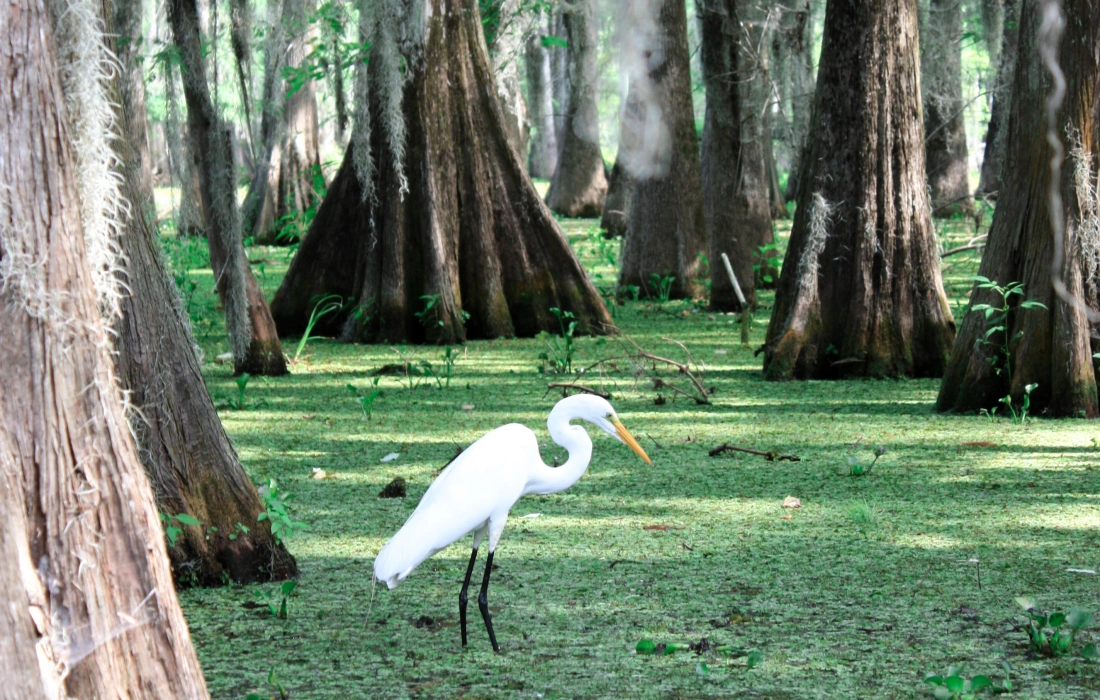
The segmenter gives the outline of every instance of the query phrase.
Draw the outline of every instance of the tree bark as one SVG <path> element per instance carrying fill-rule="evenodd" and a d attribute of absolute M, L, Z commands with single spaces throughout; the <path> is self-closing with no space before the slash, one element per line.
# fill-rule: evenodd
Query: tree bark
<path fill-rule="evenodd" d="M 711 307 L 722 310 L 739 310 L 741 306 L 719 256 L 727 253 L 748 305 L 755 306 L 755 265 L 762 261 L 760 248 L 774 241 L 770 210 L 770 199 L 759 113 L 753 107 L 752 93 L 763 89 L 752 53 L 752 38 L 738 13 L 739 4 L 731 0 L 709 0 L 698 5 L 702 43 L 701 50 L 703 76 L 706 92 L 706 110 L 702 141 L 702 180 L 711 276 Z"/>
<path fill-rule="evenodd" d="M 670 298 L 703 298 L 703 256 L 706 252 L 706 225 L 704 216 L 699 154 L 691 95 L 685 4 L 677 0 L 663 0 L 657 4 L 658 45 L 650 49 L 647 80 L 653 89 L 639 95 L 637 80 L 633 83 L 624 116 L 622 138 L 630 153 L 644 150 L 629 144 L 651 138 L 659 143 L 647 171 L 639 171 L 636 158 L 623 162 L 633 183 L 619 279 L 621 286 L 636 285 L 654 295 L 656 278 L 674 276 L 670 291 Z M 657 135 L 643 125 L 657 125 Z"/>
<path fill-rule="evenodd" d="M 551 69 L 550 52 L 542 43 L 543 36 L 548 33 L 548 26 L 540 13 L 536 23 L 536 30 L 527 38 L 525 59 L 528 91 L 528 99 L 532 127 L 530 152 L 528 162 L 528 170 L 532 178 L 550 179 L 557 166 L 558 146 L 554 121 L 553 86 Z"/>
<path fill-rule="evenodd" d="M 309 16 L 317 6 L 315 0 L 282 0 L 280 21 L 272 30 L 265 70 L 264 108 L 261 130 L 264 151 L 242 207 L 243 230 L 260 244 L 293 243 L 298 239 L 293 233 L 279 237 L 288 217 L 294 218 L 320 202 L 315 179 L 323 177 L 320 166 L 320 144 L 315 80 L 307 79 L 287 97 L 293 88 L 292 79 L 283 80 L 283 70 L 298 70 L 307 55 L 313 32 L 309 24 Z"/>
<path fill-rule="evenodd" d="M 971 210 L 974 204 L 970 194 L 969 173 L 961 79 L 961 0 L 931 0 L 921 39 L 921 79 L 924 119 L 927 176 L 932 195 L 933 216 L 944 217 Z"/>
<path fill-rule="evenodd" d="M 1018 27 L 1020 16 L 1020 0 L 1004 0 L 1004 22 L 999 63 L 995 82 L 993 86 L 993 97 L 990 120 L 987 126 L 983 160 L 981 168 L 980 181 L 975 195 L 995 199 L 1001 186 L 1002 170 L 1006 147 L 1008 114 L 1011 107 L 1011 97 L 1017 57 Z"/>
<path fill-rule="evenodd" d="M 598 31 L 594 0 L 578 0 L 562 13 L 568 43 L 569 65 L 569 94 L 564 127 L 560 133 L 558 165 L 554 173 L 545 199 L 552 211 L 566 217 L 600 217 L 608 186 L 599 137 L 598 92 Z"/>
<path fill-rule="evenodd" d="M 550 54 L 552 85 L 554 108 L 555 132 L 557 136 L 557 143 L 559 154 L 561 149 L 566 127 L 566 115 L 568 111 L 571 79 L 569 74 L 570 52 L 566 48 L 559 46 L 549 48 Z M 558 11 L 551 16 L 550 21 L 551 33 L 557 38 L 566 40 L 567 33 L 562 12 Z"/>
<path fill-rule="evenodd" d="M 520 154 L 508 145 L 475 0 L 433 0 L 420 53 L 414 58 L 402 101 L 406 130 L 403 168 L 409 190 L 403 194 L 387 136 L 381 128 L 370 130 L 375 169 L 372 196 L 365 199 L 354 166 L 354 136 L 341 167 L 271 306 L 281 333 L 292 335 L 303 331 L 318 295 L 336 294 L 349 302 L 344 312 L 326 317 L 315 332 L 340 333 L 347 340 L 454 343 L 469 338 L 534 335 L 543 330 L 561 332 L 552 306 L 575 313 L 581 331 L 596 332 L 611 319 L 598 294 L 526 174 Z M 425 309 L 425 296 L 434 300 L 432 308 L 418 318 Z M 372 90 L 372 122 L 377 112 Z"/>
<path fill-rule="evenodd" d="M 527 154 L 530 130 L 527 104 L 522 92 L 521 58 L 525 48 L 527 36 L 531 34 L 532 23 L 525 10 L 521 10 L 519 0 L 500 0 L 498 7 L 500 22 L 489 45 L 489 52 L 498 94 L 505 120 L 505 131 L 511 145 L 522 156 Z"/>
<path fill-rule="evenodd" d="M 986 344 L 986 315 L 972 308 L 979 303 L 1001 304 L 999 295 L 975 289 L 969 310 L 963 320 L 936 403 L 939 410 L 970 411 L 997 406 L 1000 399 L 1009 394 L 1018 406 L 1023 399 L 1026 385 L 1038 384 L 1030 396 L 1032 412 L 1055 416 L 1097 416 L 1097 388 L 1091 349 L 1089 324 L 1083 311 L 1055 296 L 1052 286 L 1053 233 L 1050 220 L 1051 149 L 1046 139 L 1045 101 L 1052 85 L 1038 55 L 1039 2 L 1026 0 L 1021 5 L 1018 54 L 1009 120 L 1003 184 L 979 273 L 1002 284 L 1021 282 L 1027 297 L 1043 303 L 1047 308 L 1020 309 L 1017 305 L 1024 297 L 1015 296 L 1007 324 L 1008 336 L 995 332 Z M 1094 310 L 1100 308 L 1096 271 L 1100 258 L 1100 223 L 1097 219 L 1096 177 L 1100 138 L 1100 4 L 1096 0 L 1070 0 L 1064 4 L 1068 21 L 1058 60 L 1067 80 L 1066 98 L 1055 125 L 1068 152 L 1059 187 L 1066 206 L 1065 261 L 1060 274 L 1070 292 Z M 1002 348 L 1007 340 L 1010 356 L 1009 371 L 1005 371 Z M 996 357 L 997 368 L 989 361 Z"/>
<path fill-rule="evenodd" d="M 0 183 L 0 296 L 0 380 L 5 389 L 0 405 L 0 554 L 3 558 L 0 627 L 0 694 L 14 698 L 209 697 L 175 593 L 154 500 L 132 440 L 111 369 L 109 332 L 97 309 L 83 235 L 71 143 L 47 9 L 40 0 L 0 4 L 0 26 L 5 27 L 5 49 L 0 51 L 0 74 L 7 89 L 0 90 Z"/>
<path fill-rule="evenodd" d="M 141 154 L 147 152 L 144 87 L 134 52 L 128 49 L 141 27 L 141 0 L 119 0 L 113 5 L 114 35 L 125 38 L 116 42 L 120 73 L 116 117 L 124 136 L 113 143 L 121 167 L 123 194 L 131 204 L 132 214 L 119 241 L 126 266 L 125 279 L 131 293 L 121 301 L 122 316 L 116 328 L 116 365 L 121 385 L 130 392 L 130 400 L 137 410 L 131 423 L 143 465 L 155 491 L 158 512 L 174 515 L 185 512 L 202 521 L 202 526 L 187 526 L 169 552 L 174 577 L 179 584 L 220 585 L 228 578 L 239 583 L 284 579 L 298 574 L 294 559 L 272 536 L 269 522 L 256 520 L 264 508 L 256 490 L 239 462 L 206 390 L 187 318 L 157 247 L 153 222 L 151 181 L 143 178 L 144 163 Z M 238 523 L 249 531 L 238 530 Z"/>
<path fill-rule="evenodd" d="M 813 23 L 810 0 L 788 0 L 782 11 L 778 36 L 785 74 L 779 84 L 786 90 L 783 96 L 784 106 L 789 115 L 792 160 L 784 197 L 785 201 L 797 200 L 799 175 L 803 155 L 808 134 L 813 103 L 814 85 L 813 44 Z"/>
<path fill-rule="evenodd" d="M 169 0 L 168 9 L 174 40 L 180 51 L 190 139 L 193 149 L 193 164 L 198 171 L 211 261 L 217 282 L 216 287 L 226 312 L 226 324 L 233 349 L 235 372 L 272 376 L 286 374 L 287 370 L 278 336 L 265 298 L 251 271 L 241 239 L 232 153 L 232 140 L 227 125 L 220 120 L 210 99 L 201 47 L 196 0 Z"/>
<path fill-rule="evenodd" d="M 617 158 L 610 175 L 608 193 L 605 199 L 604 208 L 601 218 L 600 227 L 604 232 L 605 237 L 611 238 L 625 235 L 634 185 L 625 168 Z"/>
<path fill-rule="evenodd" d="M 954 335 L 954 326 L 942 286 L 938 253 L 925 190 L 923 132 L 920 117 L 916 0 L 830 0 L 826 16 L 810 140 L 797 210 L 767 336 L 764 368 L 767 379 L 834 378 L 849 376 L 938 376 L 943 370 Z"/>

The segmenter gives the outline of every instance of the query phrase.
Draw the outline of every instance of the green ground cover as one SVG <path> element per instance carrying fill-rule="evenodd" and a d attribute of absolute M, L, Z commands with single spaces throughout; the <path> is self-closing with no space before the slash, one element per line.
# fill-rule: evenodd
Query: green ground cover
<path fill-rule="evenodd" d="M 556 398 L 536 369 L 543 343 L 535 339 L 470 342 L 461 347 L 450 388 L 406 387 L 403 378 L 385 375 L 369 421 L 345 385 L 367 392 L 375 369 L 399 359 L 391 348 L 311 340 L 289 377 L 249 381 L 241 410 L 228 408 L 239 392 L 228 367 L 212 360 L 228 350 L 201 244 L 168 242 L 169 253 L 189 301 L 207 383 L 250 476 L 260 485 L 272 478 L 293 495 L 294 515 L 311 526 L 289 543 L 302 571 L 284 620 L 254 602 L 276 584 L 182 591 L 181 599 L 211 690 L 217 698 L 279 697 L 267 680 L 271 669 L 291 698 L 631 698 L 635 697 L 894 698 L 923 696 L 922 677 L 957 664 L 1000 681 L 1009 662 L 1017 698 L 1096 698 L 1100 692 L 1098 666 L 1073 655 L 1053 660 L 1031 653 L 1014 596 L 1029 595 L 1042 607 L 1100 609 L 1097 576 L 1066 569 L 1096 569 L 1100 499 L 1096 425 L 1082 420 L 1036 420 L 1021 426 L 1004 419 L 934 413 L 938 380 L 765 383 L 752 350 L 762 343 L 771 299 L 767 294 L 754 320 L 750 347 L 741 347 L 736 318 L 677 303 L 631 302 L 616 309 L 616 322 L 640 344 L 663 355 L 683 356 L 665 337 L 682 341 L 705 366 L 706 383 L 716 388 L 711 405 L 701 406 L 656 390 L 625 371 L 585 379 L 608 387 L 620 416 L 653 458 L 652 468 L 604 434 L 595 435 L 594 463 L 582 480 L 564 494 L 519 501 L 497 551 L 490 601 L 502 654 L 494 655 L 473 606 L 469 648 L 460 648 L 456 598 L 469 554 L 467 541 L 435 555 L 394 591 L 372 588 L 372 557 L 404 521 L 441 467 L 456 451 L 497 425 L 516 420 L 536 429 L 546 462 L 565 456 L 547 437 L 545 419 Z M 591 234 L 592 221 L 565 222 L 571 240 L 600 285 L 611 288 L 616 250 Z M 764 654 L 757 666 L 717 654 L 636 655 L 638 641 L 697 643 L 701 637 Z M 946 258 L 945 281 L 959 315 L 979 256 L 976 251 Z M 249 255 L 269 296 L 287 269 L 287 250 L 253 247 Z M 747 454 L 708 457 L 708 450 L 724 442 L 800 456 L 801 462 L 772 462 Z M 618 351 L 612 339 L 579 338 L 578 366 Z M 869 461 L 877 444 L 888 448 L 867 477 L 848 476 L 848 453 Z M 397 475 L 408 480 L 408 498 L 379 499 L 378 492 Z M 403 347 L 401 353 L 441 366 L 441 347 Z M 942 232 L 946 248 L 964 244 L 972 235 L 957 221 Z M 798 510 L 781 507 L 788 495 L 802 500 Z M 1078 645 L 1100 638 L 1087 629 Z"/>

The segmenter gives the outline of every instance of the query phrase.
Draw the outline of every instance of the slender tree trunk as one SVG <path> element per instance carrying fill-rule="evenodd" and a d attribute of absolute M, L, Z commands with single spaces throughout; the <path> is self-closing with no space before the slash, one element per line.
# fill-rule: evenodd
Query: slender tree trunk
<path fill-rule="evenodd" d="M 954 326 L 942 285 L 937 247 L 926 197 L 917 38 L 916 0 L 830 0 L 827 10 L 809 146 L 803 168 L 803 184 L 767 336 L 764 368 L 767 379 L 830 378 L 849 376 L 937 376 L 943 371 L 954 335 Z"/>
<path fill-rule="evenodd" d="M 1000 63 L 1005 27 L 1005 8 L 1006 0 L 981 0 L 981 10 L 984 38 L 987 49 L 989 61 L 989 75 L 991 82 L 996 81 Z"/>
<path fill-rule="evenodd" d="M 959 212 L 971 211 L 973 204 L 970 191 L 961 77 L 961 0 L 931 0 L 921 40 L 921 74 L 923 97 L 927 176 L 931 190 L 934 216 L 947 217 Z"/>
<path fill-rule="evenodd" d="M 519 0 L 501 0 L 499 4 L 500 23 L 489 46 L 489 52 L 498 93 L 505 119 L 506 134 L 511 145 L 523 157 L 527 155 L 530 130 L 528 108 L 522 89 L 522 60 L 527 38 L 532 32 L 532 22 L 526 11 L 520 9 Z"/>
<path fill-rule="evenodd" d="M 144 87 L 131 40 L 141 28 L 141 0 L 118 0 L 114 5 L 114 26 L 111 34 L 125 38 L 116 42 L 120 71 L 116 116 L 124 137 L 113 142 L 121 168 L 123 194 L 131 205 L 131 217 L 119 241 L 126 266 L 125 279 L 131 293 L 122 300 L 115 347 L 118 376 L 137 410 L 131 423 L 143 465 L 154 488 L 158 512 L 169 514 L 187 513 L 202 521 L 202 526 L 187 526 L 169 552 L 175 579 L 182 584 L 221 585 L 226 576 L 237 582 L 288 578 L 297 574 L 295 561 L 281 544 L 275 542 L 268 522 L 256 520 L 264 509 L 255 488 L 241 466 L 210 399 L 204 383 L 185 312 L 159 252 L 152 221 L 152 183 L 143 177 L 143 153 L 147 153 Z M 238 530 L 238 523 L 248 528 L 248 533 Z"/>
<path fill-rule="evenodd" d="M 792 162 L 784 195 L 785 201 L 797 200 L 799 176 L 803 154 L 808 134 L 814 94 L 813 29 L 811 0 L 788 0 L 782 11 L 779 30 L 779 43 L 786 73 L 780 84 L 785 87 L 784 106 L 790 115 L 790 136 L 792 155 Z"/>
<path fill-rule="evenodd" d="M 181 54 L 185 98 L 188 106 L 188 121 L 195 166 L 199 175 L 211 262 L 215 275 L 217 292 L 225 308 L 226 324 L 233 349 L 235 372 L 265 375 L 281 375 L 287 372 L 280 342 L 265 298 L 251 271 L 241 239 L 232 154 L 232 140 L 227 125 L 220 120 L 211 101 L 206 80 L 205 63 L 201 51 L 196 0 L 170 0 L 168 9 L 175 42 Z"/>
<path fill-rule="evenodd" d="M 1050 221 L 1051 149 L 1046 139 L 1045 101 L 1052 85 L 1039 57 L 1037 36 L 1041 18 L 1037 0 L 1024 0 L 1021 5 L 1018 55 L 1008 128 L 1004 180 L 979 273 L 1003 285 L 1013 282 L 1023 283 L 1025 296 L 1043 303 L 1047 308 L 1019 309 L 1020 296 L 1011 297 L 1013 308 L 1006 323 L 1008 332 L 988 334 L 985 314 L 973 306 L 984 303 L 1001 306 L 999 296 L 987 290 L 975 290 L 952 353 L 936 405 L 941 410 L 970 411 L 998 406 L 1000 399 L 1009 394 L 1018 406 L 1028 385 L 1037 384 L 1030 396 L 1031 412 L 1057 416 L 1097 416 L 1097 388 L 1092 355 L 1089 323 L 1083 311 L 1055 296 L 1052 287 L 1053 234 Z M 1100 309 L 1097 270 L 1100 259 L 1100 226 L 1096 177 L 1100 142 L 1100 3 L 1096 0 L 1068 0 L 1064 8 L 1068 21 L 1058 60 L 1067 80 L 1066 98 L 1055 125 L 1068 152 L 1059 187 L 1067 209 L 1064 264 L 1059 274 L 1071 293 L 1094 310 Z M 1009 352 L 1007 365 L 1004 350 L 1006 341 Z"/>
<path fill-rule="evenodd" d="M 623 249 L 620 286 L 636 285 L 656 295 L 655 281 L 659 278 L 674 276 L 669 292 L 672 298 L 700 298 L 704 295 L 702 257 L 706 252 L 706 234 L 698 148 L 691 95 L 685 4 L 677 0 L 657 2 L 657 45 L 651 48 L 648 73 L 645 78 L 653 88 L 640 95 L 641 80 L 633 82 L 624 118 L 622 139 L 629 143 L 654 138 L 659 144 L 647 171 L 639 171 L 637 160 L 624 161 L 633 185 Z M 629 146 L 629 152 L 643 151 L 641 146 Z M 656 125 L 655 131 L 643 125 Z"/>
<path fill-rule="evenodd" d="M 530 153 L 528 161 L 528 169 L 531 177 L 549 179 L 553 174 L 557 166 L 558 147 L 554 121 L 553 88 L 551 69 L 550 52 L 542 43 L 543 36 L 549 32 L 543 16 L 539 13 L 536 23 L 536 29 L 528 38 L 526 44 L 526 70 L 528 90 L 528 98 L 532 128 Z"/>
<path fill-rule="evenodd" d="M 0 629 L 0 694 L 11 698 L 209 697 L 175 593 L 154 500 L 132 440 L 111 369 L 109 332 L 97 309 L 81 221 L 74 160 L 47 9 L 41 1 L 0 4 L 7 50 L 0 51 L 0 72 L 6 89 L 0 91 L 0 182 L 6 183 L 0 195 L 0 381 L 5 388 L 0 403 L 0 555 L 3 559 Z M 103 8 L 86 4 L 78 8 L 96 18 Z"/>
<path fill-rule="evenodd" d="M 566 117 L 569 107 L 569 97 L 571 90 L 569 63 L 570 52 L 566 48 L 559 46 L 555 46 L 550 48 L 550 57 L 554 106 L 555 132 L 557 136 L 557 144 L 559 152 L 562 146 L 566 127 Z M 552 31 L 552 35 L 559 39 L 566 40 L 568 34 L 565 26 L 563 14 L 558 10 L 550 19 L 550 27 Z"/>
<path fill-rule="evenodd" d="M 412 68 L 401 102 L 406 133 L 403 158 L 407 192 L 403 190 L 389 136 L 384 128 L 372 128 L 373 194 L 365 198 L 356 170 L 356 136 L 272 304 L 281 333 L 300 333 L 308 320 L 316 295 L 334 294 L 353 302 L 347 312 L 328 316 L 316 332 L 341 332 L 346 340 L 455 343 L 464 339 L 536 334 L 542 330 L 561 332 L 551 307 L 573 312 L 582 331 L 596 332 L 611 319 L 598 294 L 526 174 L 521 156 L 508 144 L 475 0 L 432 0 L 420 50 L 408 63 Z M 376 92 L 372 87 L 371 121 L 379 124 Z M 383 71 L 382 61 L 371 61 L 371 71 Z M 372 73 L 373 85 L 387 77 Z M 426 310 L 425 296 L 434 303 Z"/>
<path fill-rule="evenodd" d="M 552 211 L 567 217 L 595 217 L 601 214 L 608 186 L 599 138 L 598 94 L 598 31 L 594 0 L 576 0 L 563 15 L 568 44 L 569 60 L 569 93 L 564 129 L 560 132 L 558 165 L 551 180 L 546 201 Z"/>
<path fill-rule="evenodd" d="M 774 241 L 770 212 L 769 186 L 759 115 L 753 108 L 752 93 L 761 91 L 762 74 L 756 70 L 748 24 L 738 14 L 740 4 L 730 0 L 709 0 L 698 5 L 702 41 L 701 50 L 703 75 L 706 92 L 706 111 L 702 142 L 702 180 L 709 251 L 712 307 L 724 310 L 739 309 L 740 305 L 720 257 L 723 252 L 727 254 L 748 303 L 755 305 L 755 282 L 754 265 L 762 262 L 761 247 Z"/>
<path fill-rule="evenodd" d="M 230 30 L 231 43 L 237 75 L 241 101 L 245 114 L 245 130 L 251 160 L 255 162 L 256 156 L 253 134 L 253 123 L 251 107 L 251 54 L 250 35 L 252 31 L 252 14 L 249 0 L 231 0 Z"/>
<path fill-rule="evenodd" d="M 281 16 L 269 42 L 265 79 L 265 104 L 261 127 L 264 152 L 242 207 L 243 230 L 259 243 L 296 242 L 293 235 L 280 238 L 279 234 L 285 224 L 285 217 L 293 217 L 318 204 L 320 199 L 314 179 L 322 176 L 320 166 L 320 144 L 315 80 L 300 81 L 294 78 L 284 79 L 283 72 L 298 70 L 308 54 L 314 33 L 309 24 L 309 16 L 317 6 L 315 0 L 281 0 Z"/>
<path fill-rule="evenodd" d="M 995 82 L 992 87 L 993 95 L 990 120 L 987 126 L 983 159 L 977 196 L 995 198 L 1001 186 L 1002 170 L 1006 149 L 1008 113 L 1011 107 L 1011 95 L 1017 57 L 1018 27 L 1020 16 L 1020 0 L 1004 0 L 1003 5 L 1004 22 L 999 63 Z"/>

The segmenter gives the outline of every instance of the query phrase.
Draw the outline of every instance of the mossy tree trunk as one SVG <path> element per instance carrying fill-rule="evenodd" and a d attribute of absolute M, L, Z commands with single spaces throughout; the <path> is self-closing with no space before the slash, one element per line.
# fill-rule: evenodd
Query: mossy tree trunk
<path fill-rule="evenodd" d="M 1021 7 L 1018 56 L 1008 124 L 1006 159 L 1001 194 L 978 273 L 1002 284 L 1021 282 L 1026 297 L 1043 303 L 1047 308 L 1019 309 L 1020 296 L 1014 296 L 1006 334 L 997 332 L 988 337 L 985 313 L 971 310 L 964 316 L 937 401 L 939 410 L 971 411 L 998 406 L 999 399 L 1010 394 L 1018 406 L 1029 384 L 1037 384 L 1030 396 L 1032 412 L 1055 416 L 1097 416 L 1097 387 L 1092 354 L 1100 345 L 1093 337 L 1084 311 L 1056 296 L 1052 288 L 1053 233 L 1050 220 L 1051 149 L 1046 139 L 1045 101 L 1052 84 L 1038 54 L 1037 33 L 1041 18 L 1037 0 L 1024 0 Z M 1070 0 L 1064 5 L 1068 20 L 1058 59 L 1067 79 L 1066 98 L 1055 125 L 1068 150 L 1060 186 L 1067 213 L 1064 263 L 1059 274 L 1072 295 L 1085 301 L 1093 311 L 1100 309 L 1100 281 L 1096 277 L 1100 256 L 1100 223 L 1097 219 L 1096 177 L 1100 144 L 1100 4 L 1096 0 Z M 989 291 L 975 289 L 970 303 L 1001 305 L 999 296 Z M 1011 372 L 997 371 L 989 360 L 997 355 L 997 368 L 1004 368 L 1004 346 L 1007 341 Z"/>
<path fill-rule="evenodd" d="M 1001 186 L 1003 164 L 1006 150 L 1008 113 L 1011 107 L 1011 100 L 1017 55 L 1018 31 L 1021 0 L 1003 0 L 1004 21 L 997 74 L 992 88 L 993 96 L 990 119 L 988 123 L 978 189 L 975 195 L 995 199 Z"/>
<path fill-rule="evenodd" d="M 71 127 L 67 117 L 46 3 L 24 0 L 0 5 L 6 47 L 0 54 L 0 154 L 0 299 L 0 494 L 0 674 L 3 696 L 24 699 L 116 697 L 205 698 L 209 695 L 175 591 L 154 499 L 131 436 L 111 367 L 109 330 L 97 307 L 82 225 Z"/>
<path fill-rule="evenodd" d="M 921 38 L 921 84 L 923 95 L 927 179 L 931 189 L 934 216 L 946 217 L 972 209 L 962 93 L 961 67 L 962 15 L 960 0 L 931 0 Z"/>
<path fill-rule="evenodd" d="M 420 52 L 410 63 L 412 73 L 405 85 L 402 105 L 405 121 L 404 173 L 409 189 L 403 193 L 384 128 L 370 130 L 374 157 L 373 196 L 365 198 L 355 170 L 354 145 L 349 147 L 341 167 L 271 306 L 281 333 L 301 333 L 319 296 L 335 293 L 349 302 L 343 312 L 326 317 L 316 330 L 321 333 L 341 333 L 346 340 L 455 343 L 469 337 L 531 336 L 543 330 L 561 332 L 551 307 L 575 313 L 581 331 L 596 332 L 611 319 L 598 294 L 525 172 L 521 155 L 508 144 L 475 0 L 432 0 Z M 434 301 L 430 312 L 417 317 L 426 308 L 424 296 Z"/>
<path fill-rule="evenodd" d="M 624 115 L 621 139 L 629 152 L 650 154 L 646 156 L 633 156 L 623 163 L 633 185 L 625 235 L 619 281 L 621 286 L 636 285 L 656 297 L 655 278 L 674 277 L 669 291 L 672 298 L 703 298 L 704 267 L 700 257 L 706 254 L 706 226 L 704 214 L 699 155 L 692 102 L 685 4 L 678 0 L 655 2 L 657 31 L 656 43 L 646 55 L 646 94 L 638 95 L 639 81 L 632 82 Z"/>
<path fill-rule="evenodd" d="M 244 235 L 254 237 L 257 243 L 294 242 L 295 226 L 287 226 L 288 220 L 319 204 L 318 184 L 324 185 L 320 165 L 320 143 L 315 80 L 302 80 L 299 71 L 310 50 L 310 42 L 314 33 L 309 24 L 309 17 L 316 7 L 316 0 L 282 0 L 280 21 L 269 30 L 264 81 L 264 105 L 261 120 L 262 155 L 241 210 Z M 278 238 L 284 227 L 291 233 L 288 237 Z"/>
<path fill-rule="evenodd" d="M 218 116 L 210 98 L 202 49 L 196 0 L 169 0 L 168 11 L 174 40 L 180 51 L 185 98 L 188 108 L 188 126 L 194 164 L 199 176 L 208 245 L 219 297 L 225 309 L 227 329 L 233 349 L 235 372 L 259 375 L 281 375 L 287 372 L 285 360 L 267 302 L 250 268 L 242 242 L 236 196 L 236 182 L 231 135 L 228 126 Z"/>
<path fill-rule="evenodd" d="M 764 367 L 766 377 L 773 380 L 857 376 L 940 376 L 954 337 L 954 326 L 942 286 L 938 252 L 926 195 L 918 61 L 916 0 L 830 0 L 827 10 L 809 146 L 803 166 L 803 184 L 767 336 Z"/>
<path fill-rule="evenodd" d="M 738 14 L 738 4 L 732 0 L 708 0 L 698 5 L 702 43 L 701 54 L 706 97 L 706 110 L 702 141 L 702 179 L 710 265 L 711 307 L 722 310 L 737 310 L 741 307 L 720 257 L 726 252 L 749 305 L 755 305 L 754 264 L 760 262 L 759 249 L 774 240 L 770 210 L 770 199 L 759 115 L 751 106 L 750 92 L 764 89 L 751 83 L 762 80 L 760 73 L 754 70 L 750 51 L 751 37 L 745 36 L 747 28 Z"/>
<path fill-rule="evenodd" d="M 113 143 L 121 167 L 123 194 L 131 205 L 131 217 L 119 241 L 126 263 L 125 277 L 130 293 L 121 300 L 122 315 L 117 325 L 116 364 L 121 385 L 130 392 L 130 400 L 137 409 L 132 424 L 142 462 L 154 490 L 158 512 L 174 515 L 185 512 L 203 522 L 201 526 L 186 526 L 169 553 L 175 579 L 182 584 L 221 585 L 227 578 L 239 583 L 287 578 L 297 574 L 295 561 L 282 545 L 275 542 L 268 522 L 256 520 L 264 508 L 256 490 L 238 460 L 205 387 L 186 316 L 160 254 L 152 221 L 152 185 L 144 175 L 143 152 L 147 152 L 144 88 L 133 50 L 141 28 L 141 0 L 116 0 L 113 27 L 120 70 L 116 117 L 124 136 Z"/>

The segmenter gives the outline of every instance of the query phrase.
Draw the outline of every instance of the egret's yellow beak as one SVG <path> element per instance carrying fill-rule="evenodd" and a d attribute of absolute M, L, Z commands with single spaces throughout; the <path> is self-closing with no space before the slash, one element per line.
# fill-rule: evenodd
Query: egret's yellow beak
<path fill-rule="evenodd" d="M 651 460 L 639 444 L 620 421 L 616 418 L 612 418 L 612 422 L 615 428 L 617 436 L 648 464 L 652 465 Z"/>

